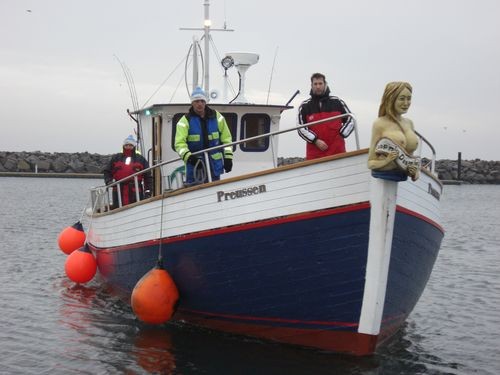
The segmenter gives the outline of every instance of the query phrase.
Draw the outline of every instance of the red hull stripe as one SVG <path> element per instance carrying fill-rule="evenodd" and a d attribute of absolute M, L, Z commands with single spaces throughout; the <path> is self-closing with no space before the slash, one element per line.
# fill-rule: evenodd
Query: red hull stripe
<path fill-rule="evenodd" d="M 427 217 L 420 214 L 414 211 L 405 208 L 400 206 L 397 206 L 396 210 L 399 212 L 416 217 L 432 225 L 442 232 L 444 235 L 444 229 L 438 224 L 432 220 Z"/>
<path fill-rule="evenodd" d="M 244 320 L 248 321 L 261 322 L 267 322 L 286 323 L 308 325 L 320 325 L 332 327 L 357 327 L 358 323 L 339 322 L 327 321 L 306 321 L 294 319 L 273 318 L 267 317 L 256 317 L 250 316 L 236 315 L 217 313 L 213 313 L 202 311 L 193 310 L 187 309 L 181 309 L 178 311 L 185 312 L 191 314 L 196 314 L 204 316 L 210 316 L 227 319 Z"/>
<path fill-rule="evenodd" d="M 339 208 L 334 208 L 318 211 L 292 215 L 279 218 L 266 219 L 258 222 L 239 224 L 224 228 L 205 230 L 163 239 L 162 243 L 166 244 L 171 243 L 216 235 L 221 234 L 247 230 L 298 221 L 339 214 L 348 212 L 359 211 L 370 208 L 370 202 L 363 202 Z M 419 218 L 434 226 L 444 233 L 444 229 L 440 225 L 426 217 L 411 210 L 398 206 L 396 211 L 403 213 Z M 141 243 L 136 243 L 129 245 L 119 246 L 112 249 L 114 250 L 126 250 L 144 246 L 157 245 L 158 240 L 151 240 Z M 92 248 L 97 249 L 96 247 L 91 246 Z"/>
<path fill-rule="evenodd" d="M 278 218 L 266 219 L 261 221 L 249 223 L 237 224 L 229 227 L 200 231 L 163 239 L 162 242 L 166 244 L 175 242 L 184 241 L 221 234 L 247 230 L 292 222 L 305 220 L 348 212 L 358 211 L 371 208 L 369 202 L 362 202 L 355 204 L 338 208 L 334 208 L 317 211 L 286 216 Z M 120 250 L 126 250 L 140 247 L 158 245 L 158 240 L 156 239 L 134 244 L 114 247 L 112 249 L 113 251 Z M 91 246 L 93 248 L 97 250 L 98 248 Z"/>
<path fill-rule="evenodd" d="M 191 314 L 187 311 L 177 311 L 173 318 L 176 320 L 181 320 L 192 324 L 230 333 L 266 339 L 283 343 L 315 348 L 329 351 L 347 353 L 359 356 L 369 355 L 373 354 L 377 345 L 378 336 L 349 331 L 337 330 L 313 329 L 301 329 L 285 327 L 275 327 L 264 325 L 243 323 L 220 320 L 211 317 L 205 318 Z"/>
<path fill-rule="evenodd" d="M 224 228 L 207 230 L 176 237 L 169 238 L 164 242 L 168 243 L 209 236 L 240 231 L 247 230 L 292 222 L 305 220 L 337 214 L 348 212 L 361 210 L 369 208 L 370 206 L 368 202 L 361 203 L 344 207 L 328 209 L 318 211 L 292 215 L 279 218 L 268 219 L 252 223 L 239 224 Z"/>

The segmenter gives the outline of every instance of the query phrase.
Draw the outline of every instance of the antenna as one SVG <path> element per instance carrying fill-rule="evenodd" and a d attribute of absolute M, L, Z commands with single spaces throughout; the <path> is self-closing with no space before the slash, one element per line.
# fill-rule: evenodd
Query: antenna
<path fill-rule="evenodd" d="M 223 28 L 226 29 L 227 29 L 226 14 L 226 1 L 224 0 L 224 23 Z"/>
<path fill-rule="evenodd" d="M 226 56 L 231 57 L 234 62 L 234 65 L 238 71 L 240 78 L 240 89 L 238 94 L 236 98 L 231 101 L 237 103 L 249 103 L 245 96 L 245 75 L 247 70 L 253 65 L 257 63 L 259 59 L 259 55 L 254 53 L 242 52 L 227 53 Z"/>
<path fill-rule="evenodd" d="M 276 48 L 274 57 L 272 66 L 270 78 L 269 82 L 268 91 L 266 102 L 266 104 L 268 104 L 270 92 L 272 80 L 275 64 L 276 59 L 278 50 L 279 47 L 277 46 Z"/>
<path fill-rule="evenodd" d="M 212 29 L 211 26 L 212 23 L 209 16 L 209 8 L 210 4 L 209 0 L 204 0 L 204 23 L 203 28 L 180 28 L 180 30 L 191 30 L 204 31 L 204 85 L 204 90 L 207 94 L 210 90 L 209 79 L 209 42 L 211 38 L 209 33 L 212 31 L 235 31 L 232 29 L 228 29 L 224 27 L 223 29 Z"/>

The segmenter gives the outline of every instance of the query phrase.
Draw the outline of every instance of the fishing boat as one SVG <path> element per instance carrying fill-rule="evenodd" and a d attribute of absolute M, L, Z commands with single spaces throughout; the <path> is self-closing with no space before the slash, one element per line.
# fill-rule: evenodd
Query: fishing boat
<path fill-rule="evenodd" d="M 278 166 L 278 148 L 281 135 L 298 129 L 279 129 L 282 113 L 293 108 L 290 104 L 254 104 L 247 99 L 245 91 L 245 72 L 258 61 L 258 55 L 244 52 L 227 53 L 223 61 L 225 69 L 237 69 L 241 78 L 239 95 L 232 101 L 208 104 L 224 115 L 232 132 L 235 168 L 219 180 L 200 184 L 190 185 L 184 184 L 184 165 L 173 148 L 177 120 L 188 111 L 190 103 L 153 104 L 130 113 L 136 122 L 141 152 L 149 161 L 154 183 L 152 197 L 123 206 L 118 193 L 118 202 L 111 202 L 111 188 L 125 181 L 91 188 L 91 206 L 87 211 L 88 232 L 87 243 L 96 259 L 99 273 L 106 283 L 130 295 L 135 285 L 161 258 L 178 289 L 180 297 L 174 320 L 211 329 L 289 344 L 361 356 L 372 354 L 402 326 L 419 299 L 431 274 L 444 233 L 441 223 L 439 205 L 443 187 L 435 172 L 435 150 L 422 135 L 418 154 L 426 158 L 417 181 L 393 182 L 374 178 L 367 166 L 368 150 L 359 147 L 357 126 L 354 131 L 357 149 L 336 155 Z M 206 49 L 204 53 L 205 76 L 208 72 L 210 23 L 206 21 L 203 30 Z M 205 0 L 205 20 L 208 21 L 208 1 Z M 204 88 L 210 94 L 207 75 Z M 308 124 L 310 127 L 332 118 Z M 139 173 L 131 177 L 137 183 Z M 193 50 L 199 49 L 195 39 Z M 207 157 L 208 150 L 199 153 Z"/>

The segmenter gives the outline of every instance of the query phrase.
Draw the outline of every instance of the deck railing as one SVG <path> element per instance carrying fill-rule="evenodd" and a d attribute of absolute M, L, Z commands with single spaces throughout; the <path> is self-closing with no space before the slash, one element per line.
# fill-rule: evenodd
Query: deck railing
<path fill-rule="evenodd" d="M 141 201 L 139 177 L 146 173 L 150 173 L 159 168 L 161 178 L 166 177 L 161 175 L 161 167 L 173 163 L 177 163 L 182 160 L 178 157 L 173 159 L 160 162 L 146 169 L 136 173 L 118 181 L 102 186 L 96 187 L 91 189 L 91 197 L 92 207 L 102 212 L 115 208 L 123 206 L 121 191 L 122 184 L 128 184 L 133 180 L 135 191 L 135 201 Z M 313 127 L 322 123 L 347 117 L 351 117 L 353 119 L 356 150 L 360 149 L 358 130 L 356 119 L 352 114 L 348 113 L 323 119 L 298 126 L 250 137 L 227 144 L 220 145 L 196 152 L 191 155 L 202 155 L 205 161 L 205 165 L 209 165 L 210 152 L 216 150 L 231 146 L 232 147 L 242 143 L 249 142 L 269 137 L 273 156 L 275 155 L 274 144 L 274 139 L 279 135 L 307 127 Z M 422 145 L 425 143 L 430 148 L 432 155 L 429 162 L 423 166 L 434 173 L 436 155 L 434 148 L 421 134 L 417 133 L 421 141 L 420 143 L 419 156 L 422 156 Z M 172 190 L 172 179 L 176 179 L 176 186 L 184 186 L 184 182 L 178 180 L 182 178 L 178 167 L 168 178 L 166 182 L 166 188 Z M 118 202 L 111 202 L 110 197 L 115 189 Z M 208 183 L 212 181 L 211 173 L 207 172 Z M 273 157 L 274 167 L 277 168 L 277 157 Z M 162 185 L 162 191 L 164 190 Z"/>

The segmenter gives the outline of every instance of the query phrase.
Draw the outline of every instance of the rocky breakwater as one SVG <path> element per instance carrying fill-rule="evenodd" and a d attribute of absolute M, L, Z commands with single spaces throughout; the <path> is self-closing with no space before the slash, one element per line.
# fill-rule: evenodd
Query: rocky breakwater
<path fill-rule="evenodd" d="M 476 184 L 500 184 L 500 161 L 489 161 L 477 159 L 473 160 L 462 160 L 460 166 L 460 172 L 458 161 L 454 160 L 443 159 L 436 161 L 436 170 L 441 180 L 459 180 L 465 183 Z"/>
<path fill-rule="evenodd" d="M 90 175 L 101 174 L 103 169 L 108 163 L 112 155 L 91 154 L 87 152 L 77 153 L 47 153 L 39 151 L 29 152 L 14 152 L 0 151 L 0 173 L 12 173 L 65 174 L 71 174 Z M 500 161 L 487 161 L 478 159 L 461 161 L 461 169 L 459 174 L 457 160 L 452 160 L 445 159 L 436 161 L 436 170 L 441 180 L 453 181 L 460 180 L 465 183 L 478 184 L 500 184 Z M 278 158 L 278 165 L 285 165 L 292 164 L 305 160 L 301 157 L 291 157 L 285 158 L 282 157 Z"/>
<path fill-rule="evenodd" d="M 48 173 L 66 173 L 89 174 L 100 174 L 111 158 L 111 155 L 91 154 L 87 152 L 79 153 L 46 153 L 38 151 L 32 152 L 12 152 L 0 151 L 0 172 Z"/>

